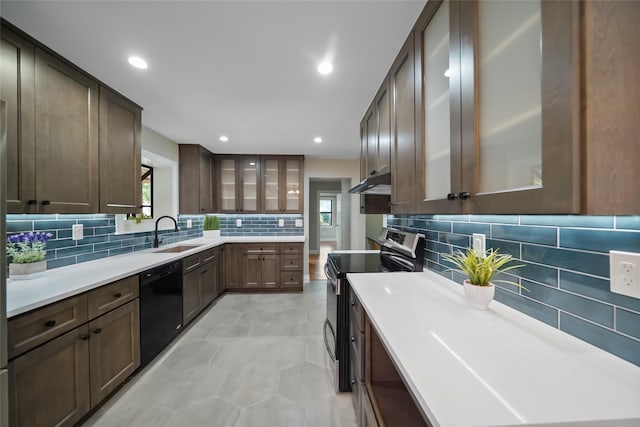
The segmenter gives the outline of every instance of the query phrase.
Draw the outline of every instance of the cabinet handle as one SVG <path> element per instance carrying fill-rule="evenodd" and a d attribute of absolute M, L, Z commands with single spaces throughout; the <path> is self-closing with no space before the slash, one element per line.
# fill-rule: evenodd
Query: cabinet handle
<path fill-rule="evenodd" d="M 207 273 L 208 270 L 203 270 L 201 274 L 203 275 Z"/>
<path fill-rule="evenodd" d="M 45 205 L 50 205 L 50 201 L 49 200 L 45 200 L 41 202 L 41 204 L 47 206 Z"/>
<path fill-rule="evenodd" d="M 56 325 L 56 321 L 52 319 L 53 320 L 49 320 L 45 322 L 45 326 L 48 327 L 52 327 Z"/>
<path fill-rule="evenodd" d="M 459 196 L 455 193 L 450 193 L 448 194 L 447 195 L 447 199 L 453 201 L 451 200 L 456 200 L 458 197 Z"/>
<path fill-rule="evenodd" d="M 122 297 L 122 293 L 120 292 L 116 292 L 114 295 L 115 298 L 119 298 Z"/>
<path fill-rule="evenodd" d="M 85 340 L 85 341 L 90 339 L 90 335 L 88 334 L 84 334 L 79 337 L 83 340 Z"/>
<path fill-rule="evenodd" d="M 31 199 L 27 201 L 28 206 L 29 205 L 33 205 L 37 203 L 37 200 L 33 199 Z"/>
<path fill-rule="evenodd" d="M 92 329 L 92 332 L 96 334 L 97 334 L 101 333 L 102 329 L 100 328 L 96 328 Z"/>
<path fill-rule="evenodd" d="M 470 193 L 468 192 L 461 192 L 460 191 L 459 196 L 461 200 L 466 200 L 470 198 Z"/>

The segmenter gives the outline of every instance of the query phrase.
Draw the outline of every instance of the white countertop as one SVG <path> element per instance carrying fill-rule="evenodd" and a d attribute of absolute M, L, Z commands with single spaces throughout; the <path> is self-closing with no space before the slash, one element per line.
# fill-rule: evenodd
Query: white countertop
<path fill-rule="evenodd" d="M 432 272 L 417 273 L 348 274 L 348 279 L 406 384 L 431 422 L 437 426 L 557 425 L 572 423 L 581 426 L 640 426 L 640 368 L 619 358 L 494 300 L 487 311 L 476 310 L 466 304 L 461 286 Z"/>
<path fill-rule="evenodd" d="M 226 243 L 295 242 L 305 242 L 305 236 L 275 236 L 255 237 L 223 237 L 215 240 L 199 238 L 187 240 L 153 249 L 145 250 L 49 270 L 41 277 L 28 280 L 7 280 L 7 293 L 6 297 L 7 311 L 7 318 L 9 318 L 86 291 L 193 254 Z M 178 253 L 155 253 L 156 251 L 180 245 L 201 245 L 197 247 Z"/>

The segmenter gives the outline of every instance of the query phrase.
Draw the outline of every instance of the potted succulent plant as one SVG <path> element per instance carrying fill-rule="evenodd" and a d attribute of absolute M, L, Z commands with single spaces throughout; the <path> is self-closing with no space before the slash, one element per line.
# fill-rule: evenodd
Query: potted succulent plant
<path fill-rule="evenodd" d="M 502 273 L 524 266 L 522 265 L 514 265 L 506 266 L 512 259 L 512 255 L 507 255 L 499 254 L 497 249 L 490 249 L 480 256 L 476 254 L 473 249 L 469 248 L 464 253 L 460 251 L 453 254 L 447 254 L 443 255 L 444 259 L 454 264 L 458 270 L 467 275 L 468 279 L 464 281 L 464 292 L 467 300 L 471 307 L 479 309 L 487 309 L 489 303 L 493 300 L 495 292 L 495 287 L 491 280 L 496 273 Z M 504 280 L 495 280 L 498 282 L 509 283 L 519 287 L 523 287 L 517 283 Z"/>
<path fill-rule="evenodd" d="M 203 230 L 203 237 L 206 239 L 220 239 L 220 221 L 218 216 L 212 215 L 207 215 L 204 217 Z"/>
<path fill-rule="evenodd" d="M 42 275 L 46 270 L 46 263 L 45 259 L 46 253 L 46 242 L 52 237 L 52 233 L 36 232 L 29 232 L 12 235 L 7 238 L 6 248 L 8 257 L 12 260 L 9 266 L 9 273 L 10 279 L 17 280 L 30 279 Z"/>

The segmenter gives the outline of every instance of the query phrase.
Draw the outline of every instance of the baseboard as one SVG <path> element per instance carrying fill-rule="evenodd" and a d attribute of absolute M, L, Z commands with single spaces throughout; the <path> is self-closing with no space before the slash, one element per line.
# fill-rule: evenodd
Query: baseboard
<path fill-rule="evenodd" d="M 317 255 L 319 254 L 319 250 L 309 250 L 309 254 Z"/>
<path fill-rule="evenodd" d="M 308 275 L 304 275 L 303 282 L 303 283 L 307 284 L 305 283 L 310 283 L 311 279 L 310 281 L 310 275 L 306 274 Z"/>

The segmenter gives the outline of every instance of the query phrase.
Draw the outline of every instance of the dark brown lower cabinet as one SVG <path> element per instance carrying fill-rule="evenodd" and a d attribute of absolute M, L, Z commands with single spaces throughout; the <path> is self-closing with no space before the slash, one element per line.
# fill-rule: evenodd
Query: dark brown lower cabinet
<path fill-rule="evenodd" d="M 183 275 L 183 327 L 190 323 L 198 314 L 203 305 L 201 285 L 201 280 L 202 270 L 199 268 Z"/>
<path fill-rule="evenodd" d="M 217 295 L 217 270 L 215 260 L 206 264 L 201 267 L 201 273 L 200 277 L 201 283 L 202 300 L 203 308 L 213 301 Z"/>
<path fill-rule="evenodd" d="M 224 244 L 224 271 L 223 290 L 234 290 L 240 288 L 239 269 L 241 258 L 240 249 L 241 245 L 237 244 Z"/>
<path fill-rule="evenodd" d="M 89 327 L 85 324 L 11 361 L 9 365 L 10 426 L 46 427 L 51 426 L 73 426 L 90 408 L 89 339 Z"/>
<path fill-rule="evenodd" d="M 14 359 L 9 363 L 10 401 L 10 426 L 19 427 L 72 426 L 121 384 L 140 364 L 139 336 L 139 298 L 132 301 L 38 347 Z"/>
<path fill-rule="evenodd" d="M 287 243 L 225 244 L 224 249 L 225 253 L 224 260 L 224 290 L 245 292 L 250 291 L 268 292 L 273 291 L 302 291 L 303 285 L 302 271 L 303 267 L 303 243 Z"/>
<path fill-rule="evenodd" d="M 130 376 L 140 364 L 140 355 L 139 344 L 140 340 L 139 315 L 139 298 L 89 322 L 90 340 L 90 369 L 91 403 L 92 408 L 96 406 Z"/>

